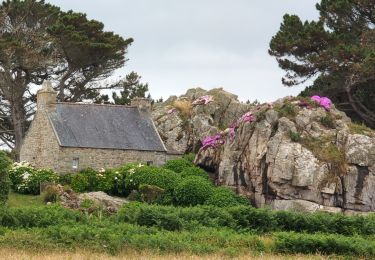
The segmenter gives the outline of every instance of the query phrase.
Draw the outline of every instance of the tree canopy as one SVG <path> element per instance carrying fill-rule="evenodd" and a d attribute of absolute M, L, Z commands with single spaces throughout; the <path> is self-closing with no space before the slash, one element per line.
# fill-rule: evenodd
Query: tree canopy
<path fill-rule="evenodd" d="M 375 96 L 374 92 L 375 74 L 375 2 L 371 0 L 322 0 L 316 7 L 320 14 L 319 21 L 303 22 L 298 16 L 286 14 L 278 32 L 271 39 L 269 51 L 270 55 L 274 56 L 282 69 L 286 70 L 286 74 L 281 81 L 288 86 L 292 86 L 300 84 L 310 79 L 314 79 L 314 85 L 307 89 L 303 94 L 325 94 L 330 96 L 339 106 L 344 107 L 356 118 L 364 122 L 370 126 L 375 128 Z"/>
<path fill-rule="evenodd" d="M 127 48 L 133 42 L 131 38 L 125 39 L 111 32 L 104 31 L 104 26 L 101 22 L 87 19 L 86 14 L 76 13 L 72 11 L 64 12 L 57 7 L 41 1 L 33 0 L 6 0 L 0 6 L 0 119 L 0 139 L 10 147 L 15 147 L 18 152 L 30 118 L 34 114 L 35 96 L 31 90 L 31 86 L 41 84 L 43 80 L 48 79 L 52 80 L 56 83 L 59 101 L 81 101 L 85 99 L 95 99 L 100 95 L 99 91 L 104 88 L 112 88 L 112 85 L 95 84 L 100 80 L 109 76 L 114 70 L 123 66 L 126 61 Z"/>
<path fill-rule="evenodd" d="M 115 104 L 122 105 L 129 105 L 132 99 L 136 97 L 146 97 L 146 93 L 148 90 L 148 84 L 146 83 L 140 83 L 141 78 L 136 72 L 132 72 L 126 76 L 125 79 L 118 82 L 116 87 L 121 89 L 120 94 L 119 96 L 116 92 L 113 92 L 112 97 L 114 101 Z M 151 98 L 149 94 L 147 98 Z"/>

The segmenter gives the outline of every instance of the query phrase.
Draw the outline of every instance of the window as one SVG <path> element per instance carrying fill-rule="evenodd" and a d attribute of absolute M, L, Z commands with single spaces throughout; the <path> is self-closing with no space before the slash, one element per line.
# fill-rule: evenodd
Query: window
<path fill-rule="evenodd" d="M 72 168 L 74 169 L 78 169 L 79 165 L 79 158 L 78 157 L 74 157 L 72 163 Z"/>

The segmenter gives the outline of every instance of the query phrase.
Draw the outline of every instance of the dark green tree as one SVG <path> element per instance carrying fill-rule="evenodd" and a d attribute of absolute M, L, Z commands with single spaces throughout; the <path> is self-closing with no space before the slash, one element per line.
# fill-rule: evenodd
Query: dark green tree
<path fill-rule="evenodd" d="M 276 35 L 271 39 L 269 52 L 271 56 L 275 56 L 281 68 L 287 72 L 282 81 L 284 85 L 291 86 L 297 85 L 314 78 L 314 85 L 302 94 L 319 93 L 328 95 L 341 106 L 345 106 L 351 113 L 371 127 L 375 127 L 374 91 L 375 69 L 375 1 L 371 0 L 322 0 L 316 7 L 320 14 L 319 21 L 302 22 L 298 16 L 286 14 L 279 30 Z"/>
<path fill-rule="evenodd" d="M 141 76 L 139 76 L 136 72 L 132 72 L 127 75 L 126 76 L 124 80 L 122 80 L 115 85 L 113 87 L 121 89 L 120 94 L 119 96 L 116 92 L 113 92 L 112 97 L 114 101 L 115 104 L 122 105 L 129 105 L 131 100 L 136 97 L 146 97 L 146 93 L 148 90 L 148 84 L 146 83 L 140 83 Z M 149 93 L 147 98 L 151 98 Z"/>
<path fill-rule="evenodd" d="M 58 97 L 60 101 L 80 101 L 84 99 L 90 99 L 94 100 L 100 95 L 99 90 L 113 87 L 108 85 L 97 84 L 97 81 L 109 76 L 114 70 L 123 66 L 126 61 L 125 57 L 127 48 L 133 40 L 125 39 L 111 32 L 103 31 L 103 24 L 94 20 L 88 20 L 85 14 L 61 11 L 58 7 L 48 4 L 43 1 L 31 0 L 6 0 L 0 6 L 0 138 L 3 143 L 18 152 L 31 117 L 35 110 L 35 96 L 31 90 L 32 86 L 41 84 L 44 79 L 52 79 L 56 85 L 56 89 L 59 93 Z"/>

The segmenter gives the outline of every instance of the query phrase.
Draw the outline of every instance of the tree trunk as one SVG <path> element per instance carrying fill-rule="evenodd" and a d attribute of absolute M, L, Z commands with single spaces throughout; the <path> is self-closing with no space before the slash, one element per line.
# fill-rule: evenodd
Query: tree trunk
<path fill-rule="evenodd" d="M 19 160 L 20 151 L 21 145 L 22 144 L 25 133 L 25 121 L 26 123 L 24 107 L 22 101 L 23 100 L 17 100 L 13 102 L 11 102 L 11 119 L 13 124 L 14 130 L 15 145 L 14 150 L 16 154 L 16 159 Z"/>
<path fill-rule="evenodd" d="M 347 84 L 346 88 L 345 88 L 348 99 L 351 106 L 355 112 L 366 124 L 367 125 L 372 128 L 375 128 L 375 117 L 373 113 L 369 112 L 369 111 L 367 108 L 366 111 L 364 111 L 360 108 L 365 106 L 357 99 L 356 99 L 352 93 L 352 90 L 353 84 Z"/>

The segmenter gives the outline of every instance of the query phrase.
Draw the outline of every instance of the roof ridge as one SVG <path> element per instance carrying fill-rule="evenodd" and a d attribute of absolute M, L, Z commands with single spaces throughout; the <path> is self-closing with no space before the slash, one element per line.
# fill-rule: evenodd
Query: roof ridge
<path fill-rule="evenodd" d="M 122 105 L 106 104 L 87 103 L 67 102 L 57 102 L 53 104 L 59 105 L 57 104 L 69 105 L 73 105 L 80 106 L 78 105 L 87 106 L 95 106 L 110 107 L 114 107 L 131 108 L 137 108 L 137 106 L 126 105 Z"/>

